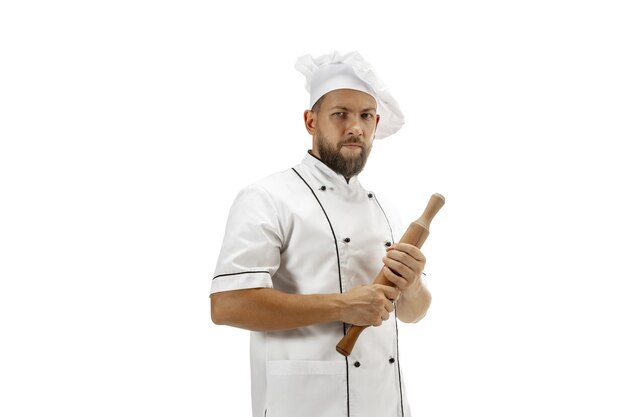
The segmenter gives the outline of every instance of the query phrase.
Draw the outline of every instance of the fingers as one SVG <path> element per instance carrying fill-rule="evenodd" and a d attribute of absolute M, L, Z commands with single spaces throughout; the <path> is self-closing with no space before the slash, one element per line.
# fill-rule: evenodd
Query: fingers
<path fill-rule="evenodd" d="M 402 290 L 413 284 L 420 276 L 425 266 L 426 258 L 416 246 L 404 243 L 399 243 L 388 248 L 386 255 L 383 259 L 384 266 L 383 271 L 386 278 Z"/>
<path fill-rule="evenodd" d="M 399 252 L 404 253 L 419 261 L 425 262 L 426 258 L 418 247 L 410 244 L 404 243 L 397 243 L 392 245 L 386 249 L 387 253 L 394 251 L 398 251 Z"/>
<path fill-rule="evenodd" d="M 379 304 L 378 316 L 375 319 L 372 325 L 375 326 L 380 326 L 385 321 L 389 319 L 390 315 L 395 309 L 394 301 L 398 299 L 400 295 L 400 291 L 396 288 L 384 285 L 380 285 L 376 284 L 375 287 L 377 291 L 381 293 L 382 299 L 382 306 Z"/>
<path fill-rule="evenodd" d="M 426 259 L 422 252 L 417 247 L 406 244 L 398 244 L 397 248 L 392 247 L 388 249 L 386 255 L 383 259 L 389 261 L 394 261 L 390 266 L 394 270 L 393 265 L 398 266 L 405 266 L 410 269 L 414 270 L 425 264 Z"/>
<path fill-rule="evenodd" d="M 380 326 L 384 321 L 389 319 L 395 308 L 394 302 L 400 297 L 400 291 L 398 288 L 377 284 L 371 284 L 373 285 L 359 286 L 344 294 L 348 304 L 347 308 L 343 314 L 342 321 L 352 324 L 362 326 Z"/>
<path fill-rule="evenodd" d="M 377 286 L 384 294 L 387 299 L 388 300 L 392 302 L 396 301 L 399 298 L 400 294 L 400 290 L 397 288 L 392 287 L 384 285 L 377 285 Z"/>
<path fill-rule="evenodd" d="M 386 321 L 390 316 L 390 312 L 386 311 L 381 315 L 381 317 L 382 321 Z"/>
<path fill-rule="evenodd" d="M 383 269 L 383 273 L 385 277 L 390 282 L 396 286 L 400 291 L 405 291 L 417 279 L 413 277 L 413 273 L 409 274 L 409 278 L 405 278 L 397 274 L 388 267 L 386 265 Z"/>
<path fill-rule="evenodd" d="M 380 319 L 372 324 L 375 327 L 381 326 L 383 322 L 389 319 L 390 315 L 389 312 L 386 312 L 381 315 Z"/>

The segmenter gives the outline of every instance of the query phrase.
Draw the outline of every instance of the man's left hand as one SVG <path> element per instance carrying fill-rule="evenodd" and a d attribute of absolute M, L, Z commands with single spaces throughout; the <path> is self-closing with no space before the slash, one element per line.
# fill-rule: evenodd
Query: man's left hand
<path fill-rule="evenodd" d="M 416 246 L 405 243 L 398 243 L 387 248 L 387 252 L 383 260 L 384 265 L 383 270 L 384 276 L 397 287 L 400 291 L 404 291 L 420 281 L 421 275 L 425 265 L 426 259 L 420 250 Z"/>

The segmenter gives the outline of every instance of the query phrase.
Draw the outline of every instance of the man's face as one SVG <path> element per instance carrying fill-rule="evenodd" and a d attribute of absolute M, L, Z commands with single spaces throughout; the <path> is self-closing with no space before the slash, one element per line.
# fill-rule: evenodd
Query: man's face
<path fill-rule="evenodd" d="M 358 174 L 363 168 L 370 153 L 375 132 L 379 117 L 376 113 L 376 100 L 368 94 L 359 91 L 346 89 L 332 91 L 326 94 L 317 113 L 309 112 L 305 113 L 307 128 L 313 137 L 313 146 L 312 153 L 332 169 L 348 179 Z"/>

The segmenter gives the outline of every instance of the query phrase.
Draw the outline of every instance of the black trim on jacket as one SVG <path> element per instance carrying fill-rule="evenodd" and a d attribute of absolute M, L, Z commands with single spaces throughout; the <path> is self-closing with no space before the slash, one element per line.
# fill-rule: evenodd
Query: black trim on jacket
<path fill-rule="evenodd" d="M 216 275 L 218 276 L 213 277 L 213 280 L 221 277 L 246 274 L 260 273 L 264 273 L 269 274 L 269 271 L 244 271 L 242 272 L 231 273 Z"/>
<path fill-rule="evenodd" d="M 309 189 L 318 203 L 324 214 L 326 218 L 330 228 L 334 241 L 336 251 L 338 272 L 339 282 L 339 288 L 341 293 L 343 293 L 343 289 L 341 273 L 340 260 L 338 248 L 337 238 L 334 229 L 325 209 L 315 193 L 313 189 L 307 182 L 298 172 L 295 168 L 291 168 L 294 172 L 303 182 Z M 346 356 L 345 360 L 346 366 L 346 379 L 347 401 L 347 416 L 350 417 L 350 401 L 349 378 L 349 366 L 348 359 Z M 346 335 L 347 327 L 345 323 L 343 323 L 343 330 L 344 336 Z"/>
<path fill-rule="evenodd" d="M 399 353 L 399 342 L 398 321 L 397 317 L 394 313 L 395 326 L 396 330 L 396 357 L 398 373 L 399 388 L 401 411 L 401 416 L 404 417 L 403 393 L 402 388 L 402 382 L 400 362 Z M 391 236 L 391 242 L 395 244 L 395 240 L 393 234 L 393 230 L 391 226 L 387 216 L 382 206 L 374 194 L 374 198 L 376 202 L 384 216 L 389 228 Z"/>

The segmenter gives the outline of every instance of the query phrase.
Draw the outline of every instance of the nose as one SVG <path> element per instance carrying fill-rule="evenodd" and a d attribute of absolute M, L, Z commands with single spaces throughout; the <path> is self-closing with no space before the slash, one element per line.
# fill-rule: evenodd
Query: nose
<path fill-rule="evenodd" d="M 356 117 L 357 118 L 350 118 L 348 124 L 346 134 L 352 136 L 363 136 L 363 128 L 361 124 L 360 118 Z"/>

